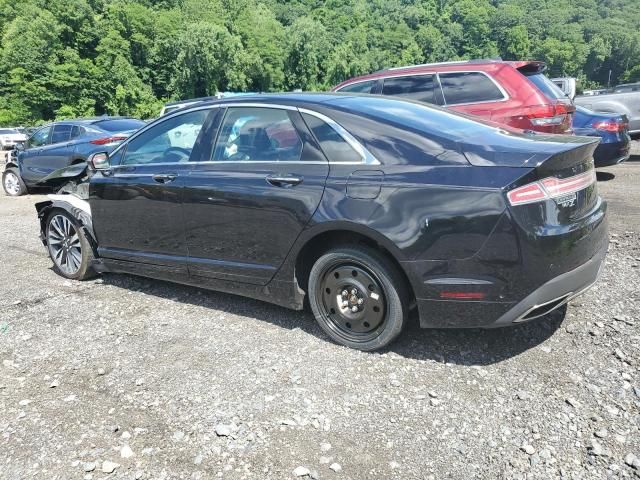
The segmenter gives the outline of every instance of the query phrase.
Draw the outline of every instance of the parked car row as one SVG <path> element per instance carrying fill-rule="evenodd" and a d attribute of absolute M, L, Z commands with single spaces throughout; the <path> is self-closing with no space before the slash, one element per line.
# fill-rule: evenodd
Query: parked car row
<path fill-rule="evenodd" d="M 73 164 L 84 163 L 91 154 L 97 151 L 111 150 L 146 123 L 135 119 L 123 117 L 105 117 L 100 118 L 57 122 L 40 127 L 27 139 L 23 138 L 15 143 L 16 152 L 7 162 L 3 175 L 3 186 L 6 193 L 12 196 L 24 195 L 30 188 L 37 187 L 40 181 L 54 171 Z"/>
<path fill-rule="evenodd" d="M 630 150 L 629 119 L 623 112 L 635 112 L 631 128 L 640 130 L 640 91 L 630 100 L 631 95 L 615 95 L 615 102 L 602 96 L 584 102 L 579 96 L 576 101 L 583 106 L 578 114 L 571 98 L 558 85 L 575 92 L 575 79 L 567 78 L 549 79 L 544 73 L 547 66 L 542 62 L 487 60 L 468 61 L 431 64 L 394 68 L 347 80 L 333 88 L 334 92 L 381 94 L 426 102 L 461 112 L 478 116 L 501 124 L 542 133 L 573 133 L 601 137 L 602 141 L 595 152 L 596 168 L 617 164 L 628 159 Z M 592 112 L 587 108 L 596 105 L 598 112 Z"/>

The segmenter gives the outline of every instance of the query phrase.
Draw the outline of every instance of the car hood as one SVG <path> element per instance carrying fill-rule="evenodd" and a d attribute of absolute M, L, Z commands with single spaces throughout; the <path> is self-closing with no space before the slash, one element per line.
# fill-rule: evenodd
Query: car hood
<path fill-rule="evenodd" d="M 60 186 L 74 179 L 78 179 L 84 177 L 88 169 L 88 163 L 83 162 L 56 170 L 39 181 L 37 185 L 41 186 L 52 187 Z"/>

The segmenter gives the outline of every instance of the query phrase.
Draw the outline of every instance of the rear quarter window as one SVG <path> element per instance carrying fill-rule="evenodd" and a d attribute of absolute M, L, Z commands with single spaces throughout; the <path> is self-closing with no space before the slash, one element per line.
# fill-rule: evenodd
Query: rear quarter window
<path fill-rule="evenodd" d="M 440 73 L 439 77 L 446 104 L 451 105 L 484 102 L 498 101 L 504 99 L 503 93 L 489 77 L 483 73 L 479 72 L 453 72 L 449 73 Z"/>

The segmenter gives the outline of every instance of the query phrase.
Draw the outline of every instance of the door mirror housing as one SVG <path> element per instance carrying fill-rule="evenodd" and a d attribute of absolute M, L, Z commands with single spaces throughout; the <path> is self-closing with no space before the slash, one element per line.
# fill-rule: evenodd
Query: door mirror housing
<path fill-rule="evenodd" d="M 24 151 L 25 149 L 25 142 L 17 142 L 15 146 L 15 150 L 20 151 Z"/>
<path fill-rule="evenodd" d="M 109 155 L 105 152 L 94 153 L 94 154 L 90 155 L 87 161 L 90 167 L 94 170 L 105 170 L 110 168 Z"/>

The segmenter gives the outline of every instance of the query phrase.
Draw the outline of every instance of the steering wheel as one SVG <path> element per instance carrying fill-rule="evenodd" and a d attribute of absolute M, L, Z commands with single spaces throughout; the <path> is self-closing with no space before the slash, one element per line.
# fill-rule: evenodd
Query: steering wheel
<path fill-rule="evenodd" d="M 173 153 L 179 155 L 177 156 L 184 157 L 179 160 L 179 161 L 186 160 L 188 160 L 191 154 L 191 150 L 187 149 L 188 148 L 176 147 L 171 147 L 167 149 L 163 152 L 163 157 L 167 157 Z"/>

